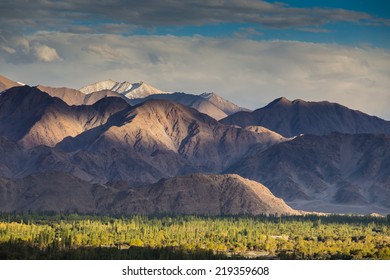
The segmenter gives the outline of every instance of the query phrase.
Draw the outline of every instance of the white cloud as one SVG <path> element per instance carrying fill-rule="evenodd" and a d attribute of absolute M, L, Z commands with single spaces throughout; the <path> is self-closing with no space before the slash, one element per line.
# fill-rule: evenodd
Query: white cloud
<path fill-rule="evenodd" d="M 88 45 L 87 50 L 94 53 L 98 55 L 102 58 L 106 60 L 108 60 L 116 62 L 120 62 L 128 58 L 127 57 L 124 53 L 119 52 L 110 46 L 106 44 L 100 44 L 96 45 L 94 44 L 90 44 L 92 45 Z"/>
<path fill-rule="evenodd" d="M 5 52 L 9 54 L 13 54 L 16 53 L 16 50 L 13 48 L 6 46 L 1 46 L 1 47 Z"/>
<path fill-rule="evenodd" d="M 46 45 L 43 45 L 39 43 L 38 42 L 35 46 L 34 44 L 34 54 L 38 60 L 39 60 L 43 62 L 52 62 L 58 60 L 58 61 L 62 61 L 62 60 L 55 49 L 50 47 Z"/>
<path fill-rule="evenodd" d="M 126 80 L 132 82 L 142 80 L 166 91 L 182 91 L 190 93 L 201 93 L 207 91 L 214 91 L 240 105 L 258 109 L 281 95 L 293 100 L 299 98 L 312 101 L 327 100 L 340 103 L 352 108 L 389 119 L 390 93 L 390 80 L 387 75 L 390 71 L 390 51 L 373 48 L 358 48 L 329 44 L 319 44 L 288 41 L 259 41 L 201 37 L 147 36 L 92 35 L 56 33 L 38 33 L 27 37 L 31 49 L 39 42 L 43 46 L 49 46 L 60 53 L 63 60 L 60 67 L 55 64 L 44 64 L 33 61 L 28 64 L 12 63 L 12 54 L 0 56 L 0 74 L 33 85 L 38 83 L 56 86 L 65 86 L 78 88 L 85 84 L 109 78 L 121 81 Z M 59 59 L 58 53 L 45 50 L 46 60 Z"/>
<path fill-rule="evenodd" d="M 62 61 L 62 59 L 55 48 L 49 46 L 40 40 L 36 40 L 30 37 L 23 36 L 19 37 L 15 36 L 7 40 L 2 40 L 0 47 L 0 55 L 2 55 L 7 63 L 23 65 L 31 63 L 42 62 L 47 62 Z"/>

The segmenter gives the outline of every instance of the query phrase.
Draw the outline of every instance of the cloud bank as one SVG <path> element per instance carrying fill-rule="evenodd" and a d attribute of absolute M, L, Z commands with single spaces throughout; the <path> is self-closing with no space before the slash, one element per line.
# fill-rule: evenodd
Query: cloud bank
<path fill-rule="evenodd" d="M 0 2 L 0 34 L 5 37 L 9 37 L 13 34 L 23 34 L 31 32 L 31 30 L 72 32 L 77 33 L 131 33 L 134 28 L 141 27 L 182 26 L 227 23 L 248 23 L 270 28 L 293 28 L 318 27 L 328 23 L 349 22 L 360 24 L 390 25 L 389 20 L 375 17 L 367 13 L 333 8 L 295 8 L 279 2 L 272 3 L 264 1 L 250 0 L 191 0 L 187 1 L 175 0 L 164 1 L 156 0 L 113 0 L 109 1 L 77 0 L 64 1 L 44 0 L 33 1 L 23 0 L 5 0 Z"/>
<path fill-rule="evenodd" d="M 390 105 L 390 81 L 388 77 L 390 70 L 390 51 L 376 48 L 359 48 L 330 44 L 307 43 L 292 41 L 255 41 L 244 38 L 240 40 L 224 38 L 159 36 L 130 36 L 95 34 L 80 34 L 49 32 L 40 32 L 13 40 L 18 44 L 0 49 L 0 72 L 10 78 L 33 85 L 39 83 L 55 86 L 65 86 L 78 88 L 86 84 L 109 78 L 120 81 L 127 80 L 131 82 L 144 81 L 164 90 L 197 93 L 214 91 L 238 104 L 254 109 L 263 106 L 277 97 L 284 96 L 290 99 L 302 99 L 315 101 L 326 100 L 340 103 L 352 108 L 385 118 L 390 120 L 390 113 L 388 109 Z M 29 61 L 20 67 L 21 58 Z"/>

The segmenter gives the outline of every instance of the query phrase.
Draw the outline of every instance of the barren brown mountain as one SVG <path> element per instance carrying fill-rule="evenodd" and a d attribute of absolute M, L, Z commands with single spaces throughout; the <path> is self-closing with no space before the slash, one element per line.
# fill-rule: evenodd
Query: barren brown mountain
<path fill-rule="evenodd" d="M 126 102 L 118 98 L 102 100 L 92 106 L 69 106 L 59 98 L 53 98 L 34 87 L 24 86 L 11 88 L 0 95 L 0 134 L 5 136 L 20 143 L 26 147 L 33 147 L 41 144 L 49 146 L 54 146 L 68 136 L 76 136 L 85 131 L 97 126 L 104 124 L 110 116 L 128 106 Z"/>
<path fill-rule="evenodd" d="M 240 107 L 233 103 L 229 101 L 222 98 L 214 93 L 204 93 L 200 95 L 196 95 L 184 93 L 172 93 L 168 94 L 156 94 L 150 95 L 144 98 L 138 99 L 133 99 L 129 100 L 129 104 L 136 105 L 151 99 L 157 99 L 166 100 L 181 104 L 195 109 L 202 113 L 206 114 L 212 117 L 217 120 L 222 119 L 234 113 L 241 111 L 251 111 L 247 109 Z"/>
<path fill-rule="evenodd" d="M 57 145 L 57 149 L 69 153 L 74 153 L 80 156 L 80 164 L 84 163 L 85 150 L 94 158 L 88 160 L 94 162 L 92 167 L 90 163 L 88 168 L 95 167 L 104 172 L 98 172 L 98 176 L 105 175 L 108 181 L 115 179 L 153 182 L 161 178 L 195 172 L 220 172 L 237 160 L 254 144 L 258 144 L 265 149 L 271 145 L 284 141 L 284 138 L 274 138 L 265 133 L 258 133 L 235 127 L 222 125 L 212 118 L 193 109 L 167 101 L 159 100 L 149 100 L 138 106 L 119 112 L 104 125 L 85 132 L 73 138 L 68 138 Z M 104 163 L 97 159 L 104 154 Z M 106 168 L 113 165 L 111 169 Z"/>
<path fill-rule="evenodd" d="M 46 93 L 53 97 L 56 97 L 60 99 L 69 105 L 84 105 L 85 94 L 77 90 L 65 87 L 52 87 L 40 85 L 36 87 L 41 91 Z"/>
<path fill-rule="evenodd" d="M 127 188 L 123 190 L 108 185 L 98 184 L 93 185 L 65 173 L 60 172 L 42 173 L 15 180 L 0 178 L 0 211 L 10 212 L 15 211 L 43 211 L 91 213 L 116 214 L 154 214 L 158 213 L 181 214 L 219 215 L 236 214 L 300 214 L 285 204 L 283 200 L 277 198 L 264 186 L 256 182 L 245 179 L 237 175 L 213 175 L 197 174 L 166 179 L 162 180 L 157 183 L 137 188 Z"/>
<path fill-rule="evenodd" d="M 390 137 L 385 135 L 363 134 L 345 134 L 336 133 L 324 136 L 305 135 L 271 147 L 265 151 L 254 146 L 242 159 L 225 171 L 239 174 L 244 177 L 264 183 L 276 195 L 286 200 L 292 206 L 301 210 L 343 213 L 362 213 L 367 214 L 372 212 L 387 213 L 390 209 Z"/>
<path fill-rule="evenodd" d="M 357 133 L 381 133 L 390 134 L 390 121 L 386 121 L 377 117 L 368 115 L 359 111 L 353 110 L 339 104 L 327 102 L 309 102 L 301 100 L 297 100 L 291 101 L 283 97 L 275 100 L 266 106 L 251 112 L 239 112 L 222 119 L 221 123 L 244 127 L 249 126 L 262 126 L 272 130 L 286 137 L 298 136 L 301 134 L 308 134 L 323 135 L 335 132 L 356 134 Z"/>
<path fill-rule="evenodd" d="M 285 140 L 282 138 L 276 138 L 265 132 L 254 132 L 235 127 L 222 125 L 213 118 L 185 106 L 162 100 L 149 100 L 133 108 L 120 98 L 105 98 L 89 106 L 69 106 L 60 99 L 51 97 L 33 87 L 24 86 L 8 90 L 0 95 L 0 134 L 34 152 L 32 156 L 20 161 L 17 170 L 11 168 L 8 172 L 25 176 L 39 171 L 64 171 L 84 180 L 96 182 L 118 181 L 122 180 L 135 183 L 144 182 L 155 182 L 162 178 L 197 172 L 221 172 L 245 154 L 254 143 L 265 148 Z M 44 145 L 57 148 L 38 147 Z M 28 156 L 26 151 L 23 155 Z"/>
<path fill-rule="evenodd" d="M 91 94 L 86 94 L 80 91 L 74 89 L 63 87 L 55 88 L 57 87 L 51 87 L 39 85 L 37 88 L 53 97 L 56 97 L 62 100 L 69 105 L 92 105 L 98 101 L 106 97 L 118 97 L 127 100 L 127 98 L 122 95 L 110 90 L 105 90 L 89 93 Z"/>
<path fill-rule="evenodd" d="M 233 175 L 210 175 L 225 173 L 235 173 L 265 185 L 295 208 L 310 211 L 349 213 L 388 213 L 390 197 L 390 147 L 389 138 L 383 134 L 325 134 L 332 130 L 387 132 L 388 122 L 338 105 L 326 102 L 316 103 L 279 99 L 264 108 L 251 113 L 235 113 L 232 120 L 243 116 L 239 125 L 226 125 L 207 115 L 187 106 L 170 101 L 147 97 L 134 107 L 121 97 L 107 97 L 111 91 L 93 92 L 82 100 L 82 93 L 64 88 L 45 88 L 53 97 L 35 87 L 19 86 L 0 92 L 0 185 L 5 211 L 52 209 L 87 212 L 100 210 L 112 213 L 153 213 L 157 212 L 223 214 L 231 213 L 281 213 L 275 205 L 260 202 L 259 197 L 266 196 L 264 189 Z M 174 93 L 165 95 L 194 104 L 206 104 L 213 112 L 238 109 L 215 95 L 194 96 Z M 288 136 L 305 130 L 323 135 L 309 135 L 287 138 L 265 127 L 247 124 L 257 123 L 259 113 L 262 121 L 269 121 Z M 91 105 L 69 105 L 61 99 L 71 102 L 91 103 Z M 131 84 L 122 83 L 117 85 L 125 91 Z"/>

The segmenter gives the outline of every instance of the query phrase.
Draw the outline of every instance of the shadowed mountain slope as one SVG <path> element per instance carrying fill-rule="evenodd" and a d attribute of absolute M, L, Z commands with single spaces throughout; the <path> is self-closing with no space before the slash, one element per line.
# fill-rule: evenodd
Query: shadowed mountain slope
<path fill-rule="evenodd" d="M 63 171 L 87 181 L 96 182 L 118 181 L 122 180 L 134 183 L 145 182 L 150 183 L 166 177 L 197 172 L 220 172 L 242 157 L 252 145 L 257 144 L 265 149 L 286 139 L 272 136 L 268 133 L 250 131 L 236 127 L 222 125 L 214 119 L 191 108 L 164 100 L 149 100 L 133 108 L 120 98 L 104 98 L 92 105 L 69 106 L 60 99 L 51 97 L 34 87 L 25 86 L 10 89 L 0 94 L 0 134 L 10 140 L 6 145 L 13 145 L 12 140 L 18 143 L 17 149 L 23 149 L 21 156 L 16 156 L 17 165 L 8 167 L 8 162 L 0 160 L 3 164 L 4 176 L 22 177 L 41 172 L 52 171 Z"/>
<path fill-rule="evenodd" d="M 99 177 L 106 174 L 108 180 L 112 180 L 116 175 L 119 179 L 152 182 L 164 177 L 197 172 L 210 172 L 214 173 L 222 171 L 245 154 L 251 145 L 258 144 L 265 149 L 271 145 L 284 141 L 284 138 L 274 138 L 265 133 L 258 133 L 239 128 L 222 125 L 212 118 L 193 109 L 171 102 L 160 100 L 149 100 L 139 105 L 117 113 L 103 125 L 82 133 L 75 137 L 68 137 L 56 146 L 57 150 L 78 155 L 82 158 L 88 153 L 89 160 L 93 162 L 94 166 L 100 165 L 99 169 L 106 169 L 108 165 L 116 166 L 114 174 L 100 173 L 95 175 Z M 104 154 L 104 168 L 103 163 L 96 158 Z"/>
<path fill-rule="evenodd" d="M 299 214 L 287 205 L 281 199 L 277 198 L 265 187 L 259 183 L 242 178 L 237 175 L 212 175 L 196 174 L 187 176 L 164 179 L 155 184 L 144 186 L 140 188 L 129 188 L 124 191 L 111 186 L 99 184 L 90 184 L 68 174 L 60 172 L 43 173 L 15 180 L 0 178 L 0 211 L 10 212 L 37 211 L 74 212 L 128 214 L 154 214 L 159 213 L 182 214 L 216 215 L 239 214 Z"/>
<path fill-rule="evenodd" d="M 253 146 L 243 158 L 225 172 L 240 174 L 244 177 L 261 182 L 268 186 L 274 194 L 284 199 L 292 206 L 299 209 L 310 211 L 337 212 L 342 213 L 366 213 L 374 212 L 387 213 L 390 209 L 390 137 L 383 135 L 361 134 L 352 135 L 335 133 L 325 136 L 306 135 L 271 147 L 265 151 Z"/>
<path fill-rule="evenodd" d="M 20 143 L 26 147 L 31 147 L 42 144 L 49 146 L 53 146 L 68 136 L 76 136 L 85 131 L 105 123 L 111 115 L 129 106 L 125 101 L 117 98 L 102 100 L 96 103 L 92 106 L 69 106 L 59 98 L 53 98 L 34 87 L 24 86 L 11 88 L 0 95 L 0 134 Z"/>
<path fill-rule="evenodd" d="M 361 133 L 381 133 L 390 134 L 390 122 L 373 116 L 370 116 L 359 111 L 352 110 L 339 104 L 326 102 L 308 102 L 301 100 L 290 101 L 283 97 L 275 100 L 266 106 L 251 112 L 239 112 L 219 121 L 224 124 L 237 125 L 243 127 L 254 125 L 257 126 L 263 126 L 276 132 L 286 137 L 291 137 L 303 134 L 307 134 L 324 135 L 333 132 L 348 133 L 352 134 Z"/>

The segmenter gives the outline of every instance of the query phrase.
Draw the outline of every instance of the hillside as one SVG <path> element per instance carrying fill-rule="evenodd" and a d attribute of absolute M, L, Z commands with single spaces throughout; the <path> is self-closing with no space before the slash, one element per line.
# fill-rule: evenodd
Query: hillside
<path fill-rule="evenodd" d="M 154 214 L 158 213 L 212 215 L 245 214 L 300 214 L 284 203 L 281 199 L 277 198 L 265 187 L 259 183 L 242 178 L 237 175 L 212 175 L 196 174 L 182 177 L 178 177 L 162 180 L 155 184 L 143 186 L 142 188 L 132 188 L 122 191 L 114 187 L 98 184 L 93 185 L 65 173 L 59 172 L 43 173 L 13 180 L 0 177 L 0 211 L 6 212 L 41 211 L 67 212 L 117 214 Z"/>
<path fill-rule="evenodd" d="M 11 88 L 0 95 L 0 134 L 20 143 L 26 147 L 31 147 L 42 144 L 49 146 L 54 146 L 68 136 L 76 136 L 85 131 L 105 123 L 111 115 L 129 106 L 126 102 L 117 98 L 102 100 L 92 106 L 69 106 L 59 98 L 53 98 L 34 87 L 24 86 Z"/>
<path fill-rule="evenodd" d="M 286 200 L 290 206 L 307 211 L 334 212 L 339 213 L 362 213 L 367 214 L 373 212 L 388 213 L 390 206 L 390 163 L 390 137 L 383 135 L 361 134 L 352 135 L 335 133 L 325 136 L 306 135 L 271 147 L 265 151 L 253 146 L 244 158 L 225 171 L 239 174 L 244 177 L 261 182 L 269 187 L 274 194 Z"/>

